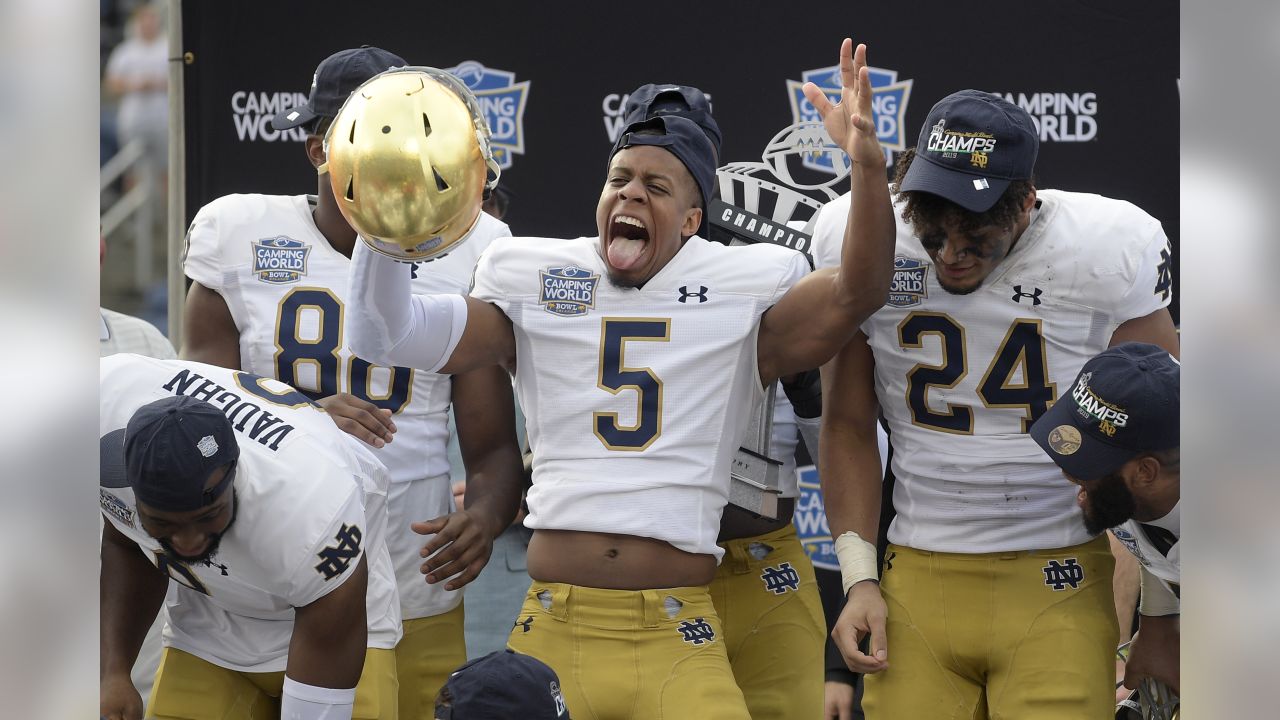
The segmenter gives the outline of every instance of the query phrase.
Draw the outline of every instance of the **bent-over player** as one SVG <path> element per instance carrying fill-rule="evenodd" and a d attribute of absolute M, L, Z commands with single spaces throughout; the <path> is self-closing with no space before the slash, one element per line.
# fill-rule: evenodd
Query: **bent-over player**
<path fill-rule="evenodd" d="M 141 719 L 142 702 L 128 675 L 147 628 L 165 603 L 164 650 L 147 710 L 154 717 L 330 720 L 397 717 L 394 647 L 401 632 L 394 576 L 385 543 L 387 478 L 382 465 L 296 390 L 273 380 L 203 364 L 122 354 L 101 359 L 100 410 L 101 451 L 100 504 L 107 521 L 102 538 L 101 599 L 101 715 L 110 720 Z"/>

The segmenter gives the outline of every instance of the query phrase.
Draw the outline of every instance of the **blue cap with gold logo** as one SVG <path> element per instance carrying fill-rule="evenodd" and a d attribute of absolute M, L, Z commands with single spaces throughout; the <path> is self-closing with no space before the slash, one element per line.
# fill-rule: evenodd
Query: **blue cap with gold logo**
<path fill-rule="evenodd" d="M 1038 153 L 1039 137 L 1032 119 L 1026 111 L 996 95 L 972 89 L 953 93 L 935 104 L 929 113 L 919 136 L 915 155 L 900 186 L 901 191 L 919 191 L 941 196 L 972 212 L 981 213 L 990 209 L 1014 180 L 1031 179 Z"/>
<path fill-rule="evenodd" d="M 1072 385 L 1069 395 L 1061 398 L 1037 420 L 1030 430 L 1030 435 L 1069 476 L 1082 480 L 1095 480 L 1114 472 L 1138 454 L 1175 448 L 1180 445 L 1180 364 L 1167 351 L 1155 345 L 1143 343 L 1124 343 L 1099 354 L 1086 363 Z"/>

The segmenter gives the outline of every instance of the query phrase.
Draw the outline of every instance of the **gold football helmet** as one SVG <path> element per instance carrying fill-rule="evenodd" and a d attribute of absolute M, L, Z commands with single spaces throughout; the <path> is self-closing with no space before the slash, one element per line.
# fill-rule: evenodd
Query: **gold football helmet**
<path fill-rule="evenodd" d="M 500 171 L 490 148 L 490 131 L 475 96 L 460 80 L 438 69 L 426 67 L 395 68 L 369 79 L 348 97 L 325 135 L 326 164 L 319 171 L 328 173 L 341 213 L 373 250 L 399 260 L 424 261 L 443 255 L 466 239 L 478 219 L 482 200 L 497 183 Z"/>

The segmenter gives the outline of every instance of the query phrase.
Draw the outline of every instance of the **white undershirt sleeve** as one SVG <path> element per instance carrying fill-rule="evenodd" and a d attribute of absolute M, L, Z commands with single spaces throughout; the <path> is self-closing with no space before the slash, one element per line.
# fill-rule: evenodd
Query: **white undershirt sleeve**
<path fill-rule="evenodd" d="M 297 682 L 286 676 L 284 680 L 281 702 L 281 720 L 351 720 L 355 700 L 356 688 L 338 689 L 318 687 Z"/>
<path fill-rule="evenodd" d="M 407 367 L 436 372 L 447 362 L 461 338 L 466 325 L 467 309 L 465 297 L 458 295 L 423 295 L 411 293 L 411 269 L 406 265 L 372 251 L 361 241 L 357 242 L 353 254 L 345 332 L 350 349 L 362 359 L 378 365 Z"/>
<path fill-rule="evenodd" d="M 1139 607 L 1139 614 L 1154 617 L 1173 615 L 1180 613 L 1180 600 L 1165 584 L 1162 580 L 1153 574 L 1144 567 L 1140 567 L 1140 583 L 1141 593 Z"/>

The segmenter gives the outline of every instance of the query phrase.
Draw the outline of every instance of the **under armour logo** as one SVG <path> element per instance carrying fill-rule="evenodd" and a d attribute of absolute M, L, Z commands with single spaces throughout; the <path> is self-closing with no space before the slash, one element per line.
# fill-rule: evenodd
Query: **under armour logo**
<path fill-rule="evenodd" d="M 1067 558 L 1064 564 L 1052 559 L 1042 570 L 1045 576 L 1045 584 L 1056 591 L 1064 590 L 1068 585 L 1074 589 L 1078 588 L 1080 583 L 1084 580 L 1084 570 L 1078 563 L 1076 558 Z"/>
<path fill-rule="evenodd" d="M 1016 302 L 1020 303 L 1020 299 L 1024 297 L 1031 298 L 1034 306 L 1038 306 L 1043 302 L 1040 298 L 1042 292 L 1041 288 L 1033 287 L 1033 292 L 1029 293 L 1023 292 L 1021 285 L 1015 285 L 1013 288 L 1015 292 L 1011 299 Z"/>
<path fill-rule="evenodd" d="M 677 300 L 682 303 L 686 303 L 688 299 L 694 297 L 698 298 L 699 305 L 709 300 L 707 294 L 709 289 L 705 286 L 699 286 L 699 292 L 695 293 L 688 292 L 688 286 L 683 286 L 679 288 L 680 296 Z"/>
<path fill-rule="evenodd" d="M 523 628 L 523 632 L 526 633 L 530 631 L 533 620 L 533 616 L 529 616 L 523 620 L 518 620 L 515 622 L 513 627 L 519 627 Z"/>
<path fill-rule="evenodd" d="M 677 628 L 682 635 L 683 641 L 696 645 L 701 645 L 708 642 L 714 642 L 715 637 L 713 628 L 701 618 L 696 618 L 695 620 L 682 622 Z"/>
<path fill-rule="evenodd" d="M 336 535 L 337 545 L 325 548 L 317 554 L 322 560 L 314 568 L 324 576 L 325 581 L 333 579 L 346 571 L 351 561 L 359 555 L 362 536 L 359 526 L 343 524 Z"/>
<path fill-rule="evenodd" d="M 783 594 L 790 590 L 798 590 L 800 579 L 797 572 L 789 562 L 783 562 L 776 568 L 767 566 L 761 576 L 765 584 L 766 589 L 778 595 Z"/>

